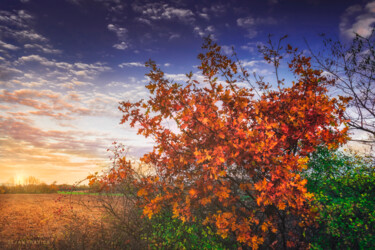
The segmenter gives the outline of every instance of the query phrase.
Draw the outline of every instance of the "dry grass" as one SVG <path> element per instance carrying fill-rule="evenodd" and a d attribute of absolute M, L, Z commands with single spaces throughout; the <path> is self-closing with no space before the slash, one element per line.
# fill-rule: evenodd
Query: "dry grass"
<path fill-rule="evenodd" d="M 5 248 L 27 249 L 32 248 L 39 249 L 39 247 L 64 249 L 64 245 L 69 244 L 69 248 L 82 249 L 87 248 L 93 239 L 97 240 L 98 234 L 103 234 L 106 227 L 105 223 L 108 219 L 100 208 L 99 204 L 98 197 L 86 195 L 70 195 L 48 194 L 2 194 L 0 197 L 0 249 Z"/>

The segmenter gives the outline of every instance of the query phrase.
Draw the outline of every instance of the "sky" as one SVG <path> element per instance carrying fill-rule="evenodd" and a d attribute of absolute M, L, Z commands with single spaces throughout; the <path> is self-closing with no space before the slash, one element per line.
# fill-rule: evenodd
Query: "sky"
<path fill-rule="evenodd" d="M 225 53 L 230 53 L 233 46 L 247 70 L 271 78 L 273 72 L 257 51 L 257 45 L 265 43 L 271 33 L 275 39 L 288 34 L 287 42 L 297 47 L 306 48 L 305 38 L 313 50 L 319 50 L 322 45 L 321 33 L 342 41 L 350 41 L 356 32 L 364 36 L 369 35 L 375 20 L 375 1 L 283 0 L 214 1 L 210 0 L 190 1 L 186 0 L 158 1 L 92 0 L 0 0 L 0 183 L 5 183 L 12 177 L 17 178 L 34 176 L 45 182 L 72 183 L 83 179 L 89 174 L 105 168 L 108 164 L 108 148 L 116 141 L 130 147 L 130 156 L 139 157 L 152 148 L 152 140 L 147 140 L 136 134 L 137 130 L 126 125 L 120 125 L 121 113 L 117 108 L 120 101 L 137 101 L 148 96 L 145 62 L 152 58 L 166 73 L 168 78 L 180 82 L 185 79 L 184 74 L 191 71 L 199 77 L 197 54 L 201 52 L 203 37 L 210 35 L 222 48 Z"/>

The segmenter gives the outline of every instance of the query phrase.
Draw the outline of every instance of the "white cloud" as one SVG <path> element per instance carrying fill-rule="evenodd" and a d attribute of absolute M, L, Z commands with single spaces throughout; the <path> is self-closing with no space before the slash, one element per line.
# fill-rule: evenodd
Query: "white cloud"
<path fill-rule="evenodd" d="M 37 33 L 32 29 L 28 30 L 17 30 L 11 29 L 7 27 L 3 27 L 4 31 L 4 33 L 6 36 L 14 38 L 21 42 L 25 40 L 32 41 L 48 42 L 48 39 L 42 35 Z"/>
<path fill-rule="evenodd" d="M 15 26 L 19 28 L 27 28 L 28 26 L 28 22 L 29 22 L 34 19 L 33 16 L 28 13 L 24 10 L 20 10 L 18 11 L 12 11 L 14 12 L 6 11 L 0 11 L 0 23 L 2 23 L 6 25 L 7 26 Z"/>
<path fill-rule="evenodd" d="M 107 29 L 115 33 L 118 38 L 118 39 L 122 40 L 126 38 L 127 32 L 128 32 L 126 28 L 120 27 L 118 25 L 112 24 L 108 24 Z"/>
<path fill-rule="evenodd" d="M 57 49 L 53 49 L 52 46 L 48 45 L 32 44 L 26 44 L 25 43 L 24 48 L 29 49 L 35 49 L 44 53 L 51 54 L 59 54 L 63 51 Z"/>
<path fill-rule="evenodd" d="M 15 76 L 23 73 L 19 70 L 15 68 L 4 66 L 0 65 L 0 84 L 2 80 L 3 81 L 7 81 L 11 79 Z"/>
<path fill-rule="evenodd" d="M 202 13 L 207 15 L 209 13 L 217 17 L 222 16 L 226 13 L 227 10 L 230 6 L 222 4 L 213 4 L 208 8 L 206 7 L 202 8 Z M 201 17 L 206 18 L 205 15 L 199 14 Z M 210 17 L 208 16 L 207 16 L 208 18 Z"/>
<path fill-rule="evenodd" d="M 143 23 L 151 26 L 151 24 L 152 24 L 150 20 L 149 20 L 145 18 L 139 17 L 134 20 L 136 20 L 141 23 Z"/>
<path fill-rule="evenodd" d="M 176 39 L 181 37 L 181 35 L 177 33 L 173 33 L 169 36 L 169 40 L 171 40 Z"/>
<path fill-rule="evenodd" d="M 201 37 L 205 37 L 209 35 L 211 35 L 211 39 L 216 39 L 214 34 L 215 30 L 214 26 L 210 25 L 212 26 L 207 26 L 206 28 L 202 29 L 202 28 L 198 26 L 194 27 L 193 32 L 194 30 L 194 33 Z"/>
<path fill-rule="evenodd" d="M 70 89 L 77 87 L 92 85 L 91 81 L 97 76 L 103 72 L 111 70 L 105 63 L 99 62 L 89 64 L 80 62 L 72 63 L 57 61 L 53 59 L 48 59 L 39 55 L 29 55 L 27 56 L 23 56 L 17 59 L 14 64 L 19 66 L 24 65 L 27 67 L 31 65 L 35 66 L 36 63 L 45 67 L 38 67 L 38 74 L 32 74 L 28 73 L 16 79 L 21 83 L 18 84 L 25 86 L 31 84 L 36 86 L 38 85 L 47 85 L 51 87 L 69 88 Z"/>
<path fill-rule="evenodd" d="M 207 20 L 209 20 L 210 19 L 208 14 L 206 13 L 198 13 L 199 16 Z"/>
<path fill-rule="evenodd" d="M 368 37 L 371 33 L 374 28 L 375 20 L 375 1 L 365 4 L 364 8 L 360 5 L 353 5 L 347 8 L 341 17 L 341 21 L 339 25 L 340 32 L 342 36 L 349 39 L 353 39 L 356 34 L 366 37 Z"/>
<path fill-rule="evenodd" d="M 119 43 L 113 45 L 113 47 L 120 50 L 124 50 L 130 47 L 129 46 L 128 42 L 126 42 L 127 34 L 127 29 L 114 24 L 108 24 L 107 29 L 115 33 L 119 41 Z"/>
<path fill-rule="evenodd" d="M 241 60 L 241 65 L 244 67 L 253 67 L 258 64 L 265 63 L 266 65 L 266 62 L 265 61 L 255 60 L 250 60 L 252 61 L 246 60 Z"/>
<path fill-rule="evenodd" d="M 20 48 L 16 46 L 11 44 L 6 43 L 0 40 L 0 46 L 6 49 L 11 50 L 16 50 Z"/>
<path fill-rule="evenodd" d="M 15 40 L 19 43 L 23 43 L 32 41 L 33 42 L 40 42 L 45 43 L 46 48 L 48 47 L 47 43 L 48 39 L 34 30 L 33 26 L 35 19 L 31 14 L 24 10 L 19 10 L 17 11 L 0 11 L 0 32 L 2 35 L 2 39 L 6 38 L 10 39 Z M 18 46 L 11 44 L 5 44 L 2 41 L 2 47 L 13 50 Z"/>
<path fill-rule="evenodd" d="M 188 79 L 186 75 L 187 74 L 167 74 L 166 72 L 165 76 L 166 78 L 176 81 L 187 81 Z"/>
<path fill-rule="evenodd" d="M 109 83 L 105 86 L 110 87 L 121 87 L 128 88 L 130 85 L 123 82 L 113 81 Z"/>
<path fill-rule="evenodd" d="M 144 63 L 136 62 L 129 62 L 125 63 L 122 63 L 118 65 L 120 68 L 129 67 L 145 67 Z"/>
<path fill-rule="evenodd" d="M 116 44 L 113 45 L 113 47 L 119 50 L 124 50 L 128 48 L 129 47 L 127 43 L 123 42 Z"/>
<path fill-rule="evenodd" d="M 164 3 L 147 3 L 149 4 L 141 5 L 133 4 L 132 6 L 134 11 L 140 13 L 143 17 L 143 21 L 146 20 L 174 20 L 172 19 L 178 20 L 182 22 L 189 23 L 195 21 L 194 14 L 191 10 L 188 9 L 176 8 Z"/>
<path fill-rule="evenodd" d="M 255 19 L 251 17 L 247 17 L 243 18 L 238 18 L 237 20 L 237 24 L 238 26 L 247 28 L 252 26 L 255 25 Z"/>
<path fill-rule="evenodd" d="M 236 20 L 237 25 L 247 30 L 247 34 L 246 36 L 250 38 L 254 38 L 258 33 L 257 29 L 259 25 L 275 25 L 277 22 L 277 20 L 271 17 L 261 18 L 254 18 L 250 16 L 247 17 L 239 18 Z"/>
<path fill-rule="evenodd" d="M 232 46 L 230 46 L 222 45 L 221 48 L 222 52 L 227 55 L 232 55 L 233 53 Z"/>

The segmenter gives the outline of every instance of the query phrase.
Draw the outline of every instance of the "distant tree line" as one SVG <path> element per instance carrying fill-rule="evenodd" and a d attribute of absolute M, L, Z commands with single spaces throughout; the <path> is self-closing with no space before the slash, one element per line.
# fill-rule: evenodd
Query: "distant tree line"
<path fill-rule="evenodd" d="M 22 181 L 22 184 L 15 181 L 12 177 L 7 183 L 0 185 L 0 194 L 11 194 L 22 193 L 26 194 L 26 193 L 30 194 L 45 193 L 56 193 L 59 191 L 84 191 L 89 190 L 89 187 L 85 185 L 81 185 L 77 186 L 78 185 L 61 184 L 57 184 L 56 181 L 51 184 L 47 184 L 41 181 L 33 176 L 29 176 Z"/>

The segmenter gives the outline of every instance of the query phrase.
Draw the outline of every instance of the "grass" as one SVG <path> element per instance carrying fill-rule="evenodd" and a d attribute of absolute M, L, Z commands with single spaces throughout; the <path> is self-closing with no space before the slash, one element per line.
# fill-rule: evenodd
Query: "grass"
<path fill-rule="evenodd" d="M 123 196 L 123 194 L 119 193 L 93 193 L 78 191 L 59 191 L 56 193 L 61 194 L 78 195 L 101 195 L 118 196 Z"/>

